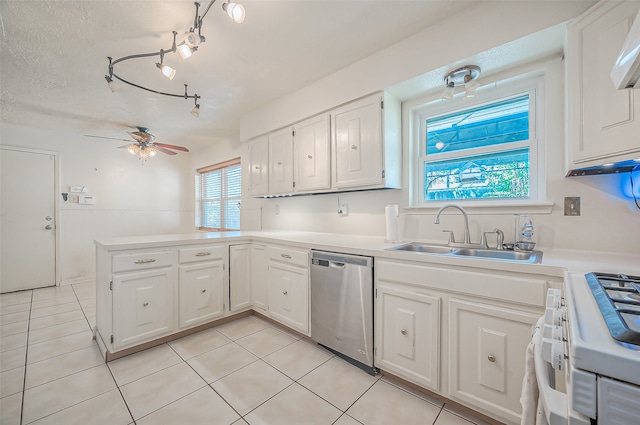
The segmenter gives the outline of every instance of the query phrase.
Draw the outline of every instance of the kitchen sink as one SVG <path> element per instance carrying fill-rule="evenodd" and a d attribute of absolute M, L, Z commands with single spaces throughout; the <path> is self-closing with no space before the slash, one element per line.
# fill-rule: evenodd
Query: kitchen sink
<path fill-rule="evenodd" d="M 412 242 L 387 249 L 390 250 L 414 252 L 429 254 L 434 254 L 475 258 L 490 259 L 526 263 L 542 263 L 542 251 L 519 251 L 475 248 L 455 247 L 444 245 L 427 244 L 416 242 Z"/>
<path fill-rule="evenodd" d="M 540 263 L 542 259 L 542 251 L 515 251 L 507 250 L 485 249 L 461 248 L 452 252 L 453 255 L 462 256 L 493 259 L 519 262 L 536 263 Z"/>
<path fill-rule="evenodd" d="M 415 242 L 410 243 L 390 248 L 390 250 L 396 250 L 405 251 L 426 253 L 435 254 L 449 254 L 454 252 L 457 248 L 441 245 L 436 245 L 426 244 Z"/>

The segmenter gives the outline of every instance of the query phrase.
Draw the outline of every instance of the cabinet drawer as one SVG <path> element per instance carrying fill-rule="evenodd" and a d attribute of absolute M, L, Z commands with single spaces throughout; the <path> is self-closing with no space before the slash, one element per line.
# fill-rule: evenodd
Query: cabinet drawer
<path fill-rule="evenodd" d="M 173 262 L 173 251 L 169 250 L 157 251 L 121 254 L 112 255 L 112 270 L 114 273 L 127 271 L 148 269 L 171 266 Z"/>
<path fill-rule="evenodd" d="M 224 258 L 224 254 L 225 250 L 223 246 L 218 245 L 216 246 L 202 246 L 179 249 L 179 263 L 187 263 L 207 261 L 211 260 Z"/>
<path fill-rule="evenodd" d="M 309 252 L 307 251 L 297 250 L 273 246 L 270 246 L 267 248 L 268 252 L 268 258 L 275 261 L 283 262 L 289 264 L 305 267 L 309 267 Z"/>

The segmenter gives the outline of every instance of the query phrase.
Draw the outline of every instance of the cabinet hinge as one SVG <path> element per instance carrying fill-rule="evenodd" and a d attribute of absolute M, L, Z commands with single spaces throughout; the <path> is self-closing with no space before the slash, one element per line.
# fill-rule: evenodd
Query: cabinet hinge
<path fill-rule="evenodd" d="M 384 101 L 381 101 L 381 105 L 380 103 L 381 109 L 384 109 Z"/>
<path fill-rule="evenodd" d="M 224 270 L 226 270 L 226 264 L 223 263 L 222 268 Z"/>
<path fill-rule="evenodd" d="M 113 290 L 113 281 L 110 281 L 110 290 Z"/>
<path fill-rule="evenodd" d="M 292 130 L 292 136 L 295 136 L 295 130 Z"/>
<path fill-rule="evenodd" d="M 294 180 L 293 184 L 293 188 L 295 188 L 296 184 Z"/>
<path fill-rule="evenodd" d="M 377 300 L 378 294 L 378 290 L 376 287 L 375 292 L 375 297 Z"/>
<path fill-rule="evenodd" d="M 111 345 L 112 344 L 114 343 L 114 335 L 111 335 L 110 338 Z"/>
<path fill-rule="evenodd" d="M 383 171 L 381 172 L 382 178 L 385 178 L 385 170 L 381 170 Z"/>

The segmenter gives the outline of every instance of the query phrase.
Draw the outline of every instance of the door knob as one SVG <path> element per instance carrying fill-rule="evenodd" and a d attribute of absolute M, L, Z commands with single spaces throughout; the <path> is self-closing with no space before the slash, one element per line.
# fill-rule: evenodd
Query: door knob
<path fill-rule="evenodd" d="M 47 230 L 51 230 L 52 228 L 52 226 L 50 225 L 46 225 L 45 228 Z"/>

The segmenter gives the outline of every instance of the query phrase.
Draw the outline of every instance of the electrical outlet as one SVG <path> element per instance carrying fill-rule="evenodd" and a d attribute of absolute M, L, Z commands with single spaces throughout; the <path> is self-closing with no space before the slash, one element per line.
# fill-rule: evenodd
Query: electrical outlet
<path fill-rule="evenodd" d="M 346 204 L 340 204 L 339 208 L 338 213 L 340 216 L 347 216 L 348 214 L 348 205 Z"/>
<path fill-rule="evenodd" d="M 581 197 L 564 197 L 564 216 L 580 216 L 580 203 Z"/>

